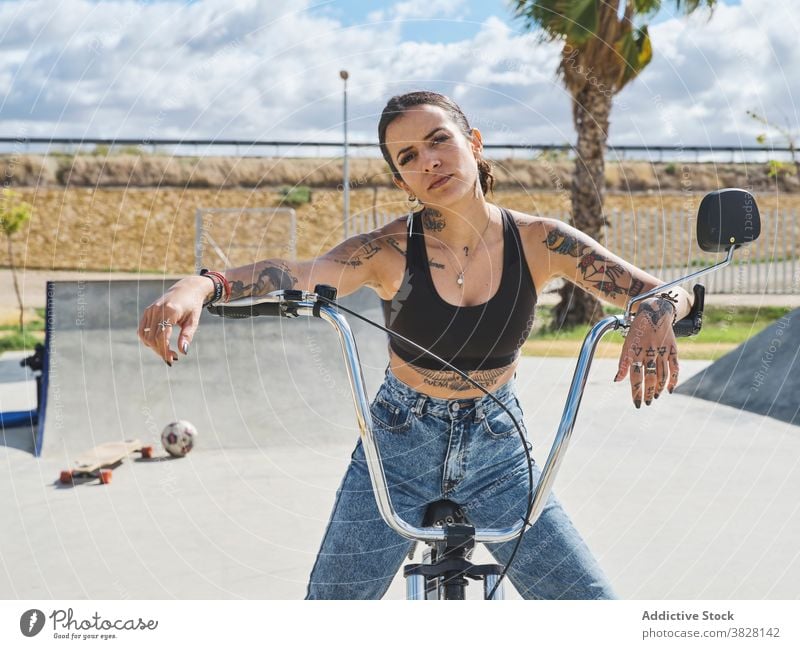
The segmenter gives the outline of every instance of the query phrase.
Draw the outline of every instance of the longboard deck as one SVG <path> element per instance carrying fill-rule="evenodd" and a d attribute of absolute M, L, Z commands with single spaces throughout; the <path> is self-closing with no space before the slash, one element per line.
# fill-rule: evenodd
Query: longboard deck
<path fill-rule="evenodd" d="M 111 476 L 111 471 L 105 469 L 121 463 L 124 458 L 135 452 L 141 452 L 143 457 L 148 458 L 152 456 L 152 447 L 144 446 L 138 439 L 122 442 L 110 442 L 102 444 L 80 455 L 73 463 L 73 469 L 61 473 L 60 482 L 69 484 L 79 477 L 99 477 L 103 484 L 110 482 Z"/>

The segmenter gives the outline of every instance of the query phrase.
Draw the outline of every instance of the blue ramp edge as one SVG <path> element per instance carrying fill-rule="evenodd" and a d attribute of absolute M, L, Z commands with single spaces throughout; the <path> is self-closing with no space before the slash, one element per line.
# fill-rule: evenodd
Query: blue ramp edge
<path fill-rule="evenodd" d="M 53 333 L 53 305 L 54 287 L 52 281 L 47 281 L 46 286 L 45 334 L 44 351 L 44 357 L 42 366 L 38 405 L 37 430 L 34 441 L 34 457 L 40 457 L 42 452 L 47 402 L 49 373 L 51 350 L 51 344 Z"/>
<path fill-rule="evenodd" d="M 25 425 L 35 425 L 38 420 L 38 412 L 35 410 L 0 412 L 0 428 L 7 428 Z"/>

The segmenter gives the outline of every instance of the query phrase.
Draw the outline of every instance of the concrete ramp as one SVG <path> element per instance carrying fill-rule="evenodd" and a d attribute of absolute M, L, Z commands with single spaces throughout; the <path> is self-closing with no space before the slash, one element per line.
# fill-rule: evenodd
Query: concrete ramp
<path fill-rule="evenodd" d="M 44 403 L 38 432 L 43 454 L 73 455 L 101 442 L 137 438 L 158 445 L 162 428 L 174 419 L 187 419 L 196 425 L 203 449 L 309 446 L 317 442 L 356 441 L 357 431 L 351 394 L 334 329 L 318 319 L 255 318 L 251 320 L 227 320 L 205 313 L 188 355 L 170 367 L 138 342 L 136 328 L 143 309 L 163 293 L 170 281 L 120 281 L 52 282 L 48 284 L 47 335 L 48 356 Z M 352 318 L 351 323 L 359 348 L 365 377 L 370 390 L 377 390 L 388 360 L 385 334 Z M 367 288 L 341 302 L 374 320 L 381 321 L 379 298 Z"/>
<path fill-rule="evenodd" d="M 697 397 L 759 414 L 766 415 L 791 424 L 800 425 L 800 316 L 800 309 L 796 309 L 780 319 L 687 381 L 678 386 L 676 393 Z"/>

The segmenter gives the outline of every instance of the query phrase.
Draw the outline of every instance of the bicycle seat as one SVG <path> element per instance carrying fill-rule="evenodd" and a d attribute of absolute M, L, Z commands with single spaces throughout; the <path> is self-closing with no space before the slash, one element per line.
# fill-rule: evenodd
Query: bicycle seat
<path fill-rule="evenodd" d="M 443 527 L 447 524 L 469 524 L 469 521 L 465 514 L 462 506 L 450 500 L 443 499 L 430 503 L 427 508 L 423 521 L 423 527 Z"/>

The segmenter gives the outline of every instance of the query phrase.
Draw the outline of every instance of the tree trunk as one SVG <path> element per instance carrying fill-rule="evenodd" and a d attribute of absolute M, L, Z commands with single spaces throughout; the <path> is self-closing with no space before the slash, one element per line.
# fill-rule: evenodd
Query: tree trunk
<path fill-rule="evenodd" d="M 572 209 L 572 225 L 593 238 L 599 240 L 604 222 L 603 207 L 605 176 L 605 165 L 604 161 L 612 99 L 612 95 L 607 91 L 598 90 L 597 84 L 587 83 L 573 97 L 573 120 L 578 136 L 575 166 L 571 195 Z M 561 300 L 555 307 L 554 328 L 569 327 L 587 323 L 593 324 L 599 320 L 603 314 L 600 302 L 588 293 L 568 281 L 559 291 Z"/>
<path fill-rule="evenodd" d="M 19 328 L 21 333 L 23 330 L 23 315 L 24 309 L 19 289 L 17 278 L 15 265 L 14 265 L 12 244 L 11 239 L 11 235 L 7 233 L 7 242 L 10 268 L 12 272 L 13 283 L 19 307 Z"/>

